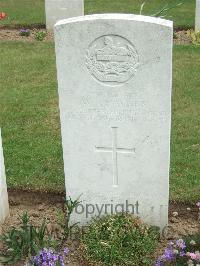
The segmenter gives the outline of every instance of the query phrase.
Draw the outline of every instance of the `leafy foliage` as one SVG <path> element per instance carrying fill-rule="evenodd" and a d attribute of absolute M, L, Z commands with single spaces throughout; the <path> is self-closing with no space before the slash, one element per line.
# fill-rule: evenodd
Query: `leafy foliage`
<path fill-rule="evenodd" d="M 45 38 L 47 34 L 47 33 L 43 31 L 39 31 L 35 33 L 35 36 L 36 40 L 41 41 L 43 41 Z"/>
<path fill-rule="evenodd" d="M 70 225 L 70 222 L 71 216 L 74 211 L 76 207 L 80 202 L 79 203 L 79 199 L 73 201 L 70 197 L 66 201 L 63 212 L 62 211 L 58 212 L 58 217 L 59 223 L 58 223 L 62 229 L 63 230 L 64 240 L 67 240 L 69 236 L 72 231 L 72 229 L 79 223 L 77 223 Z"/>
<path fill-rule="evenodd" d="M 21 29 L 19 34 L 21 35 L 19 36 L 25 36 L 26 37 L 30 36 L 30 30 L 28 29 Z"/>
<path fill-rule="evenodd" d="M 51 244 L 51 240 L 50 239 L 46 239 L 46 228 L 47 230 L 45 219 L 43 222 L 41 226 L 39 227 L 35 227 L 31 224 L 29 222 L 29 218 L 27 213 L 25 212 L 22 217 L 22 225 L 20 229 L 13 228 L 7 233 L 1 236 L 0 235 L 0 239 L 7 248 L 6 252 L 2 254 L 0 254 L 0 263 L 9 264 L 13 264 L 22 259 L 31 256 L 36 255 L 41 249 L 50 245 Z"/>
<path fill-rule="evenodd" d="M 95 218 L 89 226 L 83 236 L 82 245 L 89 259 L 97 263 L 101 263 L 106 266 L 117 265 L 130 265 L 134 266 L 147 265 L 152 265 L 151 257 L 153 253 L 156 246 L 159 235 L 157 231 L 152 228 L 149 228 L 141 222 L 139 218 L 134 217 L 128 214 L 117 214 L 115 215 L 111 215 L 100 218 Z"/>
<path fill-rule="evenodd" d="M 192 43 L 196 45 L 200 45 L 200 31 L 195 32 L 194 30 L 188 30 L 187 33 L 192 39 Z"/>

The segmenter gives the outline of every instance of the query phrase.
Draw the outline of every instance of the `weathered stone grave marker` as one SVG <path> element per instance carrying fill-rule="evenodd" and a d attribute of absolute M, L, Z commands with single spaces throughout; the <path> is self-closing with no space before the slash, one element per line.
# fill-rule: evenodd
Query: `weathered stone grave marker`
<path fill-rule="evenodd" d="M 196 10 L 195 25 L 195 29 L 196 33 L 198 31 L 200 31 L 200 0 L 196 0 Z"/>
<path fill-rule="evenodd" d="M 46 25 L 47 29 L 52 30 L 54 25 L 58 20 L 65 19 L 73 17 L 80 16 L 84 15 L 84 0 L 45 0 L 46 21 Z"/>
<path fill-rule="evenodd" d="M 127 210 L 140 216 L 145 222 L 164 228 L 168 222 L 168 207 L 170 143 L 171 104 L 172 68 L 172 50 L 173 26 L 171 21 L 150 17 L 120 14 L 101 14 L 69 19 L 58 22 L 55 27 L 55 35 L 59 99 L 67 195 L 75 199 L 81 195 L 82 202 L 77 208 L 73 219 L 84 224 L 92 216 L 118 212 Z"/>
<path fill-rule="evenodd" d="M 9 215 L 9 210 L 8 197 L 6 181 L 5 168 L 4 163 L 3 148 L 1 136 L 1 128 L 0 131 L 0 224 L 4 222 L 5 218 Z"/>

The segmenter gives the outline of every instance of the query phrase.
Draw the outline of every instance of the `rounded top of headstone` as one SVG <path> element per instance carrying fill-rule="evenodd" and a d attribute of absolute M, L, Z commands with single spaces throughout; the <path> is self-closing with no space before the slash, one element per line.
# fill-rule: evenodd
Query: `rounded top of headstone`
<path fill-rule="evenodd" d="M 58 21 L 54 26 L 55 28 L 61 26 L 65 24 L 72 23 L 96 20 L 129 20 L 141 22 L 156 24 L 164 26 L 171 28 L 173 27 L 173 21 L 159 18 L 155 17 L 139 15 L 130 14 L 110 13 L 108 14 L 96 14 L 83 16 L 75 17 Z"/>

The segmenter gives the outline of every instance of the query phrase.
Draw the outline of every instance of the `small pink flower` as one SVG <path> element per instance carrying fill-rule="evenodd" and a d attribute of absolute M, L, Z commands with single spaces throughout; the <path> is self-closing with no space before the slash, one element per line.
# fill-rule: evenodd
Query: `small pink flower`
<path fill-rule="evenodd" d="M 197 257 L 195 253 L 189 253 L 190 258 L 193 260 L 197 259 L 195 258 Z"/>
<path fill-rule="evenodd" d="M 196 204 L 199 209 L 200 207 L 200 201 L 198 202 L 196 203 L 198 204 Z"/>

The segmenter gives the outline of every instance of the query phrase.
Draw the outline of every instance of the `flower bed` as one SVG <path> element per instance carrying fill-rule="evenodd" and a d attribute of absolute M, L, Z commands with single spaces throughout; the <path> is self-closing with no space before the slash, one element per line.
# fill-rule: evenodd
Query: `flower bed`
<path fill-rule="evenodd" d="M 47 199 L 43 198 L 41 200 L 37 196 L 36 201 L 32 200 L 27 200 L 28 195 L 25 195 L 19 199 L 25 199 L 21 204 L 16 198 L 16 194 L 14 197 L 10 196 L 11 204 L 11 216 L 6 221 L 0 230 L 3 233 L 7 232 L 13 227 L 20 229 L 22 225 L 21 222 L 21 217 L 23 216 L 24 210 L 27 210 L 30 218 L 28 223 L 38 228 L 41 227 L 43 221 L 43 217 L 45 217 L 47 227 L 46 235 L 49 235 L 55 239 L 58 243 L 58 249 L 51 246 L 47 246 L 46 242 L 44 246 L 40 248 L 34 256 L 28 256 L 32 261 L 29 261 L 29 265 L 33 261 L 33 258 L 38 259 L 38 256 L 44 255 L 44 258 L 49 253 L 49 260 L 56 259 L 58 260 L 59 256 L 63 256 L 64 261 L 64 265 L 68 265 L 72 264 L 86 266 L 92 264 L 88 260 L 89 258 L 84 250 L 79 238 L 71 238 L 71 235 L 68 240 L 63 241 L 63 232 L 59 224 L 63 220 L 58 218 L 58 210 L 63 214 L 64 207 L 64 203 L 62 200 L 62 196 L 58 197 L 51 195 Z M 197 266 L 199 262 L 197 261 L 198 255 L 200 237 L 198 233 L 200 230 L 200 221 L 198 220 L 200 212 L 198 212 L 200 204 L 199 206 L 199 202 L 197 207 L 190 205 L 170 205 L 169 231 L 165 238 L 161 239 L 157 249 L 156 254 L 152 254 L 152 259 L 157 260 L 157 265 L 175 265 L 180 266 L 189 265 L 193 265 Z M 24 256 L 18 265 L 23 266 L 28 257 Z M 105 242 L 102 247 L 109 251 Z M 6 250 L 0 244 L 0 251 Z M 64 248 L 70 248 L 65 250 L 66 254 L 64 254 Z M 48 265 L 53 265 L 51 260 L 51 264 L 45 264 Z M 31 198 L 35 198 L 33 194 Z M 56 201 L 52 201 L 55 197 Z M 145 263 L 142 265 L 149 265 Z M 187 235 L 192 235 L 188 237 Z"/>

